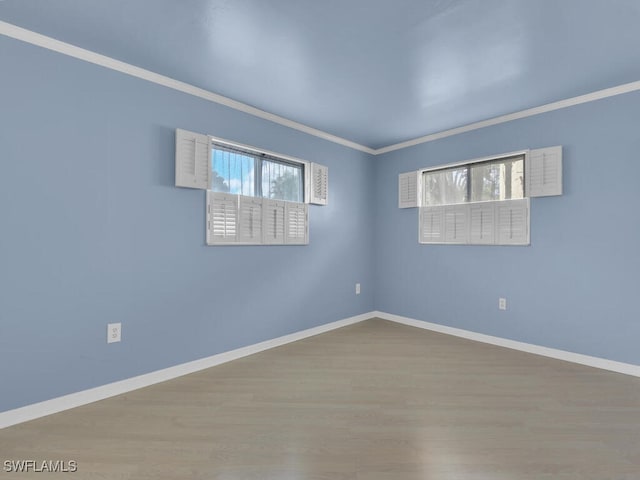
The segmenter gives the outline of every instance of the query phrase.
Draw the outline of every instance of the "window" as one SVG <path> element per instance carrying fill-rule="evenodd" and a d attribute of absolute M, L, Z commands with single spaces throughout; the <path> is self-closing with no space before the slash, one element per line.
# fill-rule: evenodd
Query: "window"
<path fill-rule="evenodd" d="M 252 196 L 259 196 L 255 194 L 255 160 L 253 156 L 246 155 L 239 152 L 221 147 L 212 147 L 212 166 L 211 191 Z"/>
<path fill-rule="evenodd" d="M 468 167 L 459 167 L 425 172 L 423 174 L 423 192 L 424 194 L 423 205 L 430 206 L 463 203 L 467 201 L 468 182 L 469 174 Z"/>
<path fill-rule="evenodd" d="M 298 164 L 260 154 L 252 153 L 214 143 L 212 147 L 212 169 L 211 190 L 216 192 L 236 194 L 302 203 L 304 199 L 304 164 Z"/>
<path fill-rule="evenodd" d="M 520 245 L 529 243 L 529 202 L 524 197 L 524 173 L 525 153 L 499 158 L 467 162 L 463 164 L 447 167 L 425 170 L 422 174 L 422 205 L 419 219 L 420 243 L 469 244 L 516 244 Z"/>
<path fill-rule="evenodd" d="M 474 202 L 519 199 L 524 198 L 524 155 L 519 155 L 514 157 L 503 159 L 472 164 L 469 166 L 470 182 L 470 201 Z"/>
<path fill-rule="evenodd" d="M 176 128 L 176 166 L 175 186 L 206 190 L 206 244 L 211 245 L 305 245 L 309 243 L 308 204 L 328 205 L 328 167 L 319 164 L 258 150 L 216 138 Z"/>
<path fill-rule="evenodd" d="M 524 198 L 524 154 L 511 157 L 473 163 L 452 167 L 424 171 L 422 180 L 423 206 L 433 206 L 457 204 L 461 203 L 518 199 Z"/>
<path fill-rule="evenodd" d="M 308 243 L 307 206 L 304 202 L 304 193 L 305 165 L 273 156 L 230 146 L 213 141 L 211 145 L 211 191 L 207 196 L 207 244 L 212 245 L 251 245 L 304 244 Z"/>
<path fill-rule="evenodd" d="M 530 197 L 562 195 L 562 147 L 558 146 L 509 154 L 398 174 L 398 208 L 419 207 L 419 242 L 426 244 L 521 245 L 530 245 Z"/>

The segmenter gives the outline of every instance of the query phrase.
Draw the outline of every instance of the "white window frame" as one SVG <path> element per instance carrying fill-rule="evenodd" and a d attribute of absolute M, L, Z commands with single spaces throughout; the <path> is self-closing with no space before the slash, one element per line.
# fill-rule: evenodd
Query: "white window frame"
<path fill-rule="evenodd" d="M 206 245 L 307 245 L 309 241 L 309 221 L 308 204 L 328 205 L 328 167 L 294 157 L 280 154 L 217 137 L 176 129 L 176 169 L 175 186 L 179 187 L 206 190 Z M 283 200 L 271 199 L 256 195 L 261 189 L 254 187 L 254 195 L 250 196 L 212 191 L 212 151 L 215 146 L 237 150 L 241 153 L 277 162 L 299 165 L 303 168 L 302 202 L 292 202 Z"/>
<path fill-rule="evenodd" d="M 419 207 L 419 220 L 418 239 L 421 244 L 496 245 L 530 245 L 530 198 L 534 197 L 562 195 L 562 146 L 523 150 L 419 169 L 415 173 L 417 177 L 417 187 L 410 185 L 412 196 L 402 189 L 409 181 L 413 181 L 413 172 L 407 172 L 399 175 L 399 208 Z M 520 156 L 524 157 L 524 181 L 523 190 L 524 198 L 473 202 L 468 199 L 464 203 L 424 206 L 422 193 L 424 173 L 477 164 L 505 160 Z"/>
<path fill-rule="evenodd" d="M 526 166 L 530 150 L 521 150 L 513 152 L 492 156 L 483 157 L 465 161 L 452 163 L 425 168 L 417 169 L 418 178 L 418 182 L 421 188 L 419 189 L 420 195 L 417 199 L 419 206 L 423 206 L 423 196 L 422 196 L 424 187 L 422 179 L 424 173 L 450 169 L 458 167 L 465 167 L 483 163 L 495 162 L 521 156 L 524 158 L 525 183 L 524 187 L 524 197 L 527 197 L 526 181 Z M 466 181 L 471 182 L 470 177 Z M 471 203 L 473 202 L 467 201 L 466 203 Z"/>
<path fill-rule="evenodd" d="M 181 129 L 176 129 L 175 186 L 177 187 L 207 190 L 211 189 L 211 150 L 214 144 L 245 151 L 253 155 L 270 157 L 276 160 L 281 160 L 287 163 L 298 164 L 303 167 L 304 174 L 303 183 L 303 203 L 319 205 L 328 205 L 329 176 L 328 167 L 317 163 L 240 143 L 215 136 L 200 134 Z M 202 147 L 206 142 L 209 146 L 208 152 Z"/>
<path fill-rule="evenodd" d="M 314 163 L 294 157 L 288 156 L 265 150 L 261 150 L 250 146 L 230 141 L 217 137 L 209 136 L 210 144 L 210 152 L 217 146 L 249 155 L 257 158 L 258 162 L 255 167 L 257 172 L 261 165 L 262 159 L 276 163 L 289 164 L 293 166 L 300 166 L 302 169 L 302 184 L 301 189 L 302 201 L 297 203 L 310 203 L 311 198 L 310 194 L 311 172 L 313 164 Z M 262 191 L 261 178 L 257 175 L 255 181 L 254 193 L 253 197 L 258 197 L 257 193 Z M 260 197 L 264 199 L 269 197 Z M 211 184 L 208 188 L 211 189 Z"/>

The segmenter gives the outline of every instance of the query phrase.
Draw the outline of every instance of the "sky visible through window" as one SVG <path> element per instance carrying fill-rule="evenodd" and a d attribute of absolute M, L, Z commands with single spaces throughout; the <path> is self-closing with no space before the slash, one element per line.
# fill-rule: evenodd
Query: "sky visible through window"
<path fill-rule="evenodd" d="M 217 149 L 213 149 L 212 154 L 212 168 L 213 172 L 212 189 L 216 191 L 238 194 L 249 196 L 255 196 L 255 161 L 254 157 L 241 154 L 240 153 Z"/>
<path fill-rule="evenodd" d="M 247 196 L 261 196 L 266 198 L 296 202 L 303 202 L 303 166 L 276 161 L 266 158 L 220 148 L 212 148 L 212 191 L 222 192 Z"/>

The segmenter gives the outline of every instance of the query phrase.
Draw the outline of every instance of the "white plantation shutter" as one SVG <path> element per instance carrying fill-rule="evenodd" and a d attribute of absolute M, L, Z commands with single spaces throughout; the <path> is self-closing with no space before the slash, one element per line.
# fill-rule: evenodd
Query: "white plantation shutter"
<path fill-rule="evenodd" d="M 311 173 L 310 178 L 310 203 L 320 205 L 328 205 L 328 167 L 314 163 L 310 163 L 310 169 Z"/>
<path fill-rule="evenodd" d="M 483 203 L 470 204 L 469 209 L 469 244 L 493 244 L 495 240 L 495 217 L 494 212 L 495 202 Z"/>
<path fill-rule="evenodd" d="M 285 244 L 308 244 L 308 207 L 306 204 L 286 202 L 285 211 Z"/>
<path fill-rule="evenodd" d="M 308 244 L 308 204 L 289 202 L 207 191 L 207 245 L 259 245 L 263 244 L 274 245 L 294 244 L 303 245 Z"/>
<path fill-rule="evenodd" d="M 249 244 L 262 244 L 263 206 L 263 199 L 255 197 L 239 196 L 239 216 L 238 243 Z"/>
<path fill-rule="evenodd" d="M 398 203 L 400 208 L 413 207 L 414 192 L 419 206 L 423 194 L 438 192 L 438 182 L 430 183 L 419 172 L 445 172 L 451 169 L 467 169 L 467 190 L 471 192 L 470 198 L 478 202 L 459 200 L 454 205 L 450 198 L 441 205 L 430 207 L 419 207 L 419 242 L 425 244 L 516 245 L 530 245 L 530 197 L 562 195 L 562 160 L 563 154 L 561 145 L 485 158 L 418 171 L 418 180 L 414 191 L 412 171 L 399 175 Z M 500 187 L 500 195 L 486 191 L 487 179 Z M 488 167 L 500 166 L 489 176 Z M 498 179 L 494 178 L 494 172 L 499 173 Z M 431 187 L 429 192 L 420 190 Z M 508 198 L 500 201 L 497 197 Z M 523 175 L 525 183 L 523 188 L 522 181 Z"/>
<path fill-rule="evenodd" d="M 412 208 L 418 206 L 418 172 L 416 171 L 399 174 L 398 181 L 399 181 L 398 188 L 398 208 Z"/>
<path fill-rule="evenodd" d="M 238 196 L 229 194 L 207 191 L 207 245 L 226 244 L 233 244 L 237 243 L 238 223 Z"/>
<path fill-rule="evenodd" d="M 532 150 L 528 153 L 525 163 L 526 191 L 526 196 L 531 197 L 553 196 L 562 195 L 562 146 L 556 146 L 547 148 Z"/>
<path fill-rule="evenodd" d="M 444 239 L 446 243 L 453 243 L 462 244 L 467 243 L 468 227 L 468 207 L 464 204 L 458 204 L 444 207 L 444 230 L 445 232 Z"/>
<path fill-rule="evenodd" d="M 425 244 L 460 244 L 483 245 L 529 245 L 530 241 L 529 230 L 529 198 L 515 200 L 483 202 L 431 207 L 421 207 L 419 218 L 419 242 Z"/>
<path fill-rule="evenodd" d="M 527 245 L 530 243 L 529 232 L 529 198 L 524 199 L 496 202 L 495 207 L 497 243 L 501 245 Z"/>
<path fill-rule="evenodd" d="M 296 199 L 303 193 L 303 201 L 326 205 L 328 201 L 328 167 L 322 165 L 267 152 L 260 152 L 250 147 L 176 128 L 176 186 L 202 189 L 206 190 L 206 244 L 211 245 L 235 245 L 290 244 L 307 245 L 309 236 L 308 221 L 308 204 L 263 198 L 274 195 L 271 189 L 267 190 L 265 184 L 271 187 L 275 180 L 288 180 L 283 173 L 293 173 L 296 190 L 293 195 L 283 194 L 286 198 Z M 222 168 L 227 189 L 237 190 L 234 182 L 240 181 L 244 195 L 212 191 L 213 173 L 212 167 L 225 160 L 217 158 L 218 150 L 232 153 L 239 158 L 226 161 L 226 167 Z M 216 190 L 224 189 L 217 181 Z M 212 156 L 214 147 L 216 151 L 215 162 Z M 245 184 L 250 184 L 250 188 L 245 189 Z"/>
<path fill-rule="evenodd" d="M 263 244 L 284 244 L 285 240 L 285 210 L 286 206 L 284 201 L 280 201 L 265 199 L 263 201 Z"/>
<path fill-rule="evenodd" d="M 420 243 L 442 243 L 444 240 L 444 207 L 420 207 L 419 224 L 419 239 Z"/>
<path fill-rule="evenodd" d="M 175 161 L 176 165 L 175 184 L 178 187 L 184 187 L 202 189 L 209 189 L 211 166 L 211 155 L 210 140 L 208 136 L 195 133 L 179 129 L 176 129 L 176 152 Z"/>

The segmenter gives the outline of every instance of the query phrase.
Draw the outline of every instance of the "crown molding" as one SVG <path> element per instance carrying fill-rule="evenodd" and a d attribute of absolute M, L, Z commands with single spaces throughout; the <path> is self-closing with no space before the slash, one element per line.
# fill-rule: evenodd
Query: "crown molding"
<path fill-rule="evenodd" d="M 119 72 L 215 103 L 225 106 L 250 115 L 276 123 L 343 146 L 370 154 L 374 154 L 375 150 L 360 144 L 271 113 L 201 88 L 115 59 L 17 26 L 0 20 L 0 34 L 21 41 Z"/>
<path fill-rule="evenodd" d="M 532 108 L 496 117 L 447 130 L 427 135 L 414 139 L 381 148 L 375 150 L 375 155 L 379 155 L 448 137 L 483 128 L 558 110 L 607 98 L 640 90 L 640 81 L 633 82 L 605 89 Z"/>
<path fill-rule="evenodd" d="M 0 34 L 21 41 L 141 79 L 252 115 L 352 149 L 374 155 L 380 155 L 467 132 L 574 106 L 640 90 L 640 81 L 633 82 L 554 102 L 540 106 L 484 120 L 423 136 L 384 147 L 375 149 L 274 114 L 195 86 L 115 59 L 38 33 L 0 20 Z"/>

